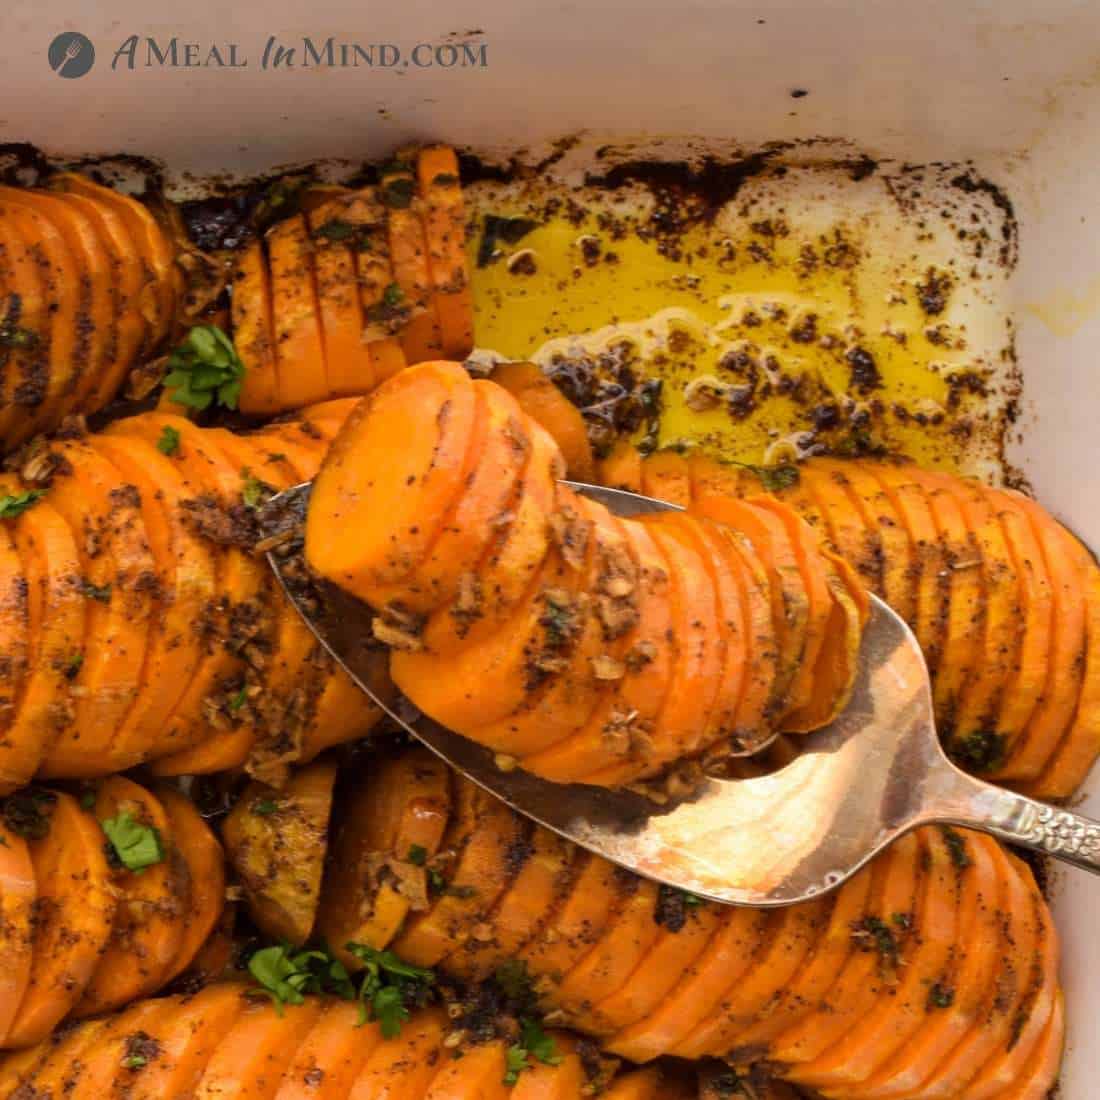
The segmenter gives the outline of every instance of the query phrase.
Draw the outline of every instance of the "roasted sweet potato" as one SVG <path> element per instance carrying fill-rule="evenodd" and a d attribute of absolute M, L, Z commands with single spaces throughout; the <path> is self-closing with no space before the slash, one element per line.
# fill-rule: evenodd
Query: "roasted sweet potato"
<path fill-rule="evenodd" d="M 108 1009 L 155 991 L 189 967 L 220 918 L 224 903 L 224 860 L 216 840 L 191 803 L 176 791 L 165 790 L 157 795 L 124 778 L 115 777 L 79 795 L 43 788 L 27 788 L 0 807 L 0 900 L 0 949 L 11 996 L 5 995 L 0 1048 L 29 1047 L 46 1038 L 63 1019 Z M 33 902 L 34 923 L 27 923 Z M 12 821 L 12 832 L 1 822 Z"/>
<path fill-rule="evenodd" d="M 332 761 L 318 761 L 295 773 L 280 792 L 256 781 L 247 786 L 221 828 L 228 859 L 242 884 L 249 912 L 259 928 L 275 939 L 302 945 L 311 935 L 316 919 L 336 768 Z"/>
<path fill-rule="evenodd" d="M 311 995 L 303 1004 L 275 1005 L 237 982 L 209 986 L 200 993 L 142 1002 L 117 1015 L 80 1024 L 61 1038 L 0 1060 L 0 1097 L 9 1100 L 19 1089 L 89 1100 L 105 1095 L 126 1095 L 144 1100 L 225 1097 L 290 1100 L 462 1100 L 578 1100 L 598 1093 L 619 1100 L 687 1100 L 697 1094 L 695 1076 L 684 1068 L 621 1069 L 560 1031 L 546 1034 L 553 1047 L 538 1058 L 514 1043 L 506 1019 L 495 1023 L 484 1033 L 470 1036 L 437 1005 L 415 1009 L 396 1035 L 386 1036 L 377 1022 L 362 1023 L 356 1003 Z"/>
<path fill-rule="evenodd" d="M 623 520 L 622 529 L 644 530 L 654 568 L 642 587 L 610 566 L 602 530 L 615 531 L 602 504 L 580 500 L 567 485 L 558 485 L 546 510 L 532 519 L 546 541 L 532 578 L 525 569 L 506 578 L 510 591 L 521 593 L 497 614 L 486 603 L 505 582 L 499 556 L 483 557 L 482 541 L 456 517 L 492 515 L 500 498 L 484 499 L 502 464 L 486 432 L 515 433 L 478 417 L 479 390 L 458 364 L 424 362 L 383 385 L 349 417 L 326 457 L 314 486 L 306 527 L 306 555 L 319 573 L 376 607 L 375 636 L 393 647 L 390 662 L 394 681 L 417 706 L 443 724 L 485 744 L 545 778 L 615 786 L 656 775 L 670 765 L 728 745 L 767 739 L 777 721 L 798 732 L 824 724 L 843 706 L 853 681 L 864 608 L 857 583 L 767 509 L 753 528 L 757 540 L 721 548 L 698 528 L 707 522 L 695 517 L 652 516 Z M 792 564 L 801 556 L 818 560 L 812 620 L 808 593 L 803 618 L 787 614 L 784 585 L 798 592 L 807 580 Z M 807 645 L 820 650 L 793 701 L 785 694 Z M 615 643 L 640 620 L 647 623 L 640 651 L 623 654 Z M 638 694 L 629 683 L 639 675 L 646 680 L 646 701 L 620 710 L 611 698 Z M 501 515 L 500 525 L 526 534 L 519 508 Z M 542 434 L 534 419 L 521 412 L 519 424 L 529 438 Z M 784 652 L 784 677 L 764 667 Z M 682 485 L 690 485 L 687 462 L 675 455 Z M 735 695 L 729 677 L 755 688 Z M 767 677 L 770 691 L 765 699 L 754 686 Z M 620 546 L 612 557 L 626 561 L 632 553 Z M 769 619 L 756 621 L 765 600 Z M 356 539 L 336 537 L 352 528 Z"/>
<path fill-rule="evenodd" d="M 1079 787 L 1100 750 L 1095 678 L 1090 671 L 1098 660 L 1095 591 L 1100 590 L 1100 569 L 1074 539 L 1033 500 L 891 459 L 809 460 L 799 464 L 797 485 L 773 486 L 774 498 L 793 507 L 858 572 L 863 581 L 907 619 L 922 646 L 932 673 L 938 724 L 949 752 L 960 764 L 1040 798 L 1066 797 Z M 713 515 L 726 499 L 758 497 L 762 486 L 756 476 L 700 455 L 643 458 L 623 443 L 600 466 L 600 476 L 618 487 L 655 492 L 663 474 L 690 475 L 692 508 Z M 683 498 L 683 487 L 673 487 L 671 497 Z M 824 668 L 814 679 L 826 680 Z"/>
<path fill-rule="evenodd" d="M 836 892 L 807 904 L 771 911 L 710 905 L 624 875 L 605 861 L 535 832 L 517 844 L 517 815 L 475 812 L 476 791 L 459 779 L 441 852 L 455 847 L 454 861 L 425 860 L 442 871 L 423 908 L 407 917 L 409 932 L 395 926 L 388 941 L 400 955 L 432 963 L 456 979 L 478 979 L 505 965 L 522 963 L 544 1006 L 618 1056 L 644 1062 L 669 1053 L 688 1058 L 719 1057 L 750 1076 L 764 1064 L 837 1100 L 942 1097 L 981 1095 L 998 1096 L 1011 1085 L 1039 1096 L 1055 1077 L 1060 1027 L 1056 942 L 1046 906 L 1030 873 L 986 836 L 935 827 L 921 829 L 896 844 Z M 428 751 L 414 748 L 382 769 L 366 772 L 350 793 L 336 876 L 326 880 L 322 912 L 332 889 L 342 911 L 370 913 L 388 878 L 345 866 L 348 853 L 356 851 L 356 868 L 384 866 L 391 856 L 395 825 L 418 795 L 397 777 L 415 775 L 418 761 L 431 768 Z M 1002 1036 L 1010 1018 L 1018 1020 L 1024 1052 L 1006 1048 Z M 450 887 L 477 883 L 478 894 L 456 899 Z M 432 929 L 430 942 L 415 930 Z"/>

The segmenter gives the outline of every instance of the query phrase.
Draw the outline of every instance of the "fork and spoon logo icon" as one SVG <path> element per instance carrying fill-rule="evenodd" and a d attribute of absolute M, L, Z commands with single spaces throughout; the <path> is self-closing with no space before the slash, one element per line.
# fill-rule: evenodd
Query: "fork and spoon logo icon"
<path fill-rule="evenodd" d="M 73 79 L 83 76 L 92 68 L 95 58 L 95 49 L 91 40 L 81 33 L 73 31 L 65 31 L 54 37 L 49 47 L 48 58 L 51 69 L 59 76 L 66 79 Z"/>

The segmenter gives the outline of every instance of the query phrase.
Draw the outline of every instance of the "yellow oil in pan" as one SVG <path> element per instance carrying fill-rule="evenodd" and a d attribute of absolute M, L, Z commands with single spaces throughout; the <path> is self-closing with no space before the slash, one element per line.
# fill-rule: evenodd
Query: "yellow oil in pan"
<path fill-rule="evenodd" d="M 704 174 L 662 172 L 644 164 L 596 181 L 538 174 L 516 179 L 474 181 L 467 190 L 479 357 L 533 360 L 557 378 L 577 371 L 660 382 L 660 420 L 632 426 L 644 446 L 697 445 L 739 461 L 772 463 L 819 452 L 901 451 L 929 465 L 998 478 L 1005 435 L 1014 417 L 1018 390 L 1006 289 L 1015 257 L 1015 226 L 1007 199 L 968 169 L 947 166 L 889 169 L 873 165 L 790 165 L 768 160 L 752 173 L 742 173 L 714 199 Z"/>

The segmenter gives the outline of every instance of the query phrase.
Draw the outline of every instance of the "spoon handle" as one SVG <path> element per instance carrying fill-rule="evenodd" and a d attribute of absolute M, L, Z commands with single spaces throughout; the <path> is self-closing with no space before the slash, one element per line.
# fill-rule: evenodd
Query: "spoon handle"
<path fill-rule="evenodd" d="M 927 807 L 934 819 L 985 831 L 1003 840 L 1059 859 L 1095 873 L 1100 873 L 1100 822 L 1063 808 L 1050 805 L 978 780 L 952 768 L 954 774 L 932 806 Z"/>

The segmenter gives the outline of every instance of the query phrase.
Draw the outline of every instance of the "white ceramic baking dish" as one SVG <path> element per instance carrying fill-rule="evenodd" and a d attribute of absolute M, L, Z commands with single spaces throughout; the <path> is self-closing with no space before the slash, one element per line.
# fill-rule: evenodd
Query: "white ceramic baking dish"
<path fill-rule="evenodd" d="M 349 0 L 265 1 L 165 0 L 8 0 L 0 17 L 0 141 L 28 141 L 58 153 L 127 152 L 159 157 L 176 173 L 253 172 L 275 165 L 336 156 L 355 160 L 383 154 L 402 140 L 434 138 L 484 149 L 530 146 L 578 130 L 611 135 L 697 135 L 716 148 L 751 148 L 773 140 L 836 137 L 872 155 L 902 161 L 969 161 L 1010 195 L 1020 223 L 1020 262 L 1010 288 L 1026 395 L 1009 458 L 1020 465 L 1046 504 L 1085 538 L 1100 547 L 1100 370 L 1100 227 L 1092 168 L 1100 168 L 1100 6 L 1073 0 L 979 2 L 875 0 L 679 0 L 675 3 L 554 0 L 411 0 L 366 6 Z M 1100 1075 L 1100 1046 L 1090 1041 L 1100 1004 L 1100 940 L 1095 931 L 1100 883 L 1079 873 L 1058 873 L 1053 890 L 1065 947 L 1072 1038 L 1063 1081 L 1064 1100 L 1090 1100 Z M 81 31 L 96 47 L 95 65 L 79 79 L 56 75 L 49 64 L 49 43 L 62 31 Z M 272 66 L 275 45 L 296 50 L 293 65 Z M 164 62 L 148 49 L 151 35 Z"/>

